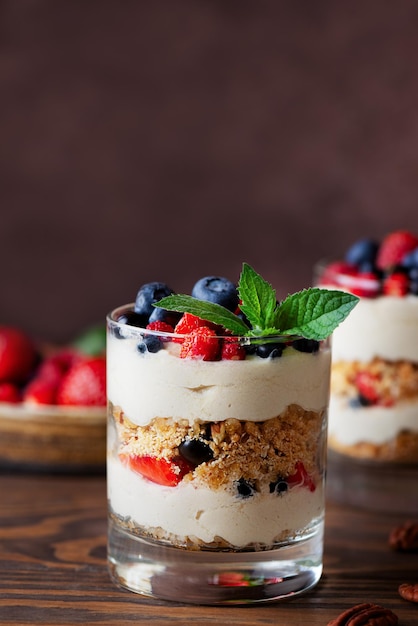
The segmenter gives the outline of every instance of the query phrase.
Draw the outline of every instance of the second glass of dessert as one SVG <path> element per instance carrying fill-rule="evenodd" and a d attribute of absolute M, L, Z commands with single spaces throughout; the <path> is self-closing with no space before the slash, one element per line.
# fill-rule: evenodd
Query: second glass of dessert
<path fill-rule="evenodd" d="M 115 309 L 108 317 L 108 436 L 109 566 L 114 581 L 132 591 L 164 599 L 205 604 L 267 601 L 303 592 L 317 583 L 322 571 L 324 508 L 324 485 L 330 367 L 331 358 L 328 337 L 356 303 L 356 297 L 336 291 L 306 290 L 277 303 L 274 289 L 245 263 L 238 286 L 221 277 L 206 277 L 197 282 L 190 296 L 175 295 L 164 283 L 148 283 L 140 288 L 135 303 Z"/>
<path fill-rule="evenodd" d="M 328 489 L 331 498 L 348 503 L 382 511 L 399 510 L 409 513 L 418 513 L 418 497 L 410 497 L 418 492 L 418 237 L 408 231 L 393 231 L 380 241 L 368 238 L 356 241 L 346 252 L 341 260 L 322 264 L 317 281 L 322 287 L 339 288 L 360 296 L 360 302 L 347 321 L 336 330 L 333 336 L 333 356 L 329 428 L 329 472 Z"/>

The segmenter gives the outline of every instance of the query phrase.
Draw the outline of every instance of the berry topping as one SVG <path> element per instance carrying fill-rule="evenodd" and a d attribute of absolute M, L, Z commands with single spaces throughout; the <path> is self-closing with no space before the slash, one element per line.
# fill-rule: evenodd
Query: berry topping
<path fill-rule="evenodd" d="M 214 276 L 207 276 L 197 281 L 193 288 L 191 293 L 193 297 L 202 300 L 215 303 L 220 305 L 231 311 L 235 311 L 239 301 L 237 288 L 232 282 L 225 278 Z"/>
<path fill-rule="evenodd" d="M 418 247 L 416 247 L 410 252 L 404 256 L 401 263 L 402 267 L 409 269 L 409 270 L 413 268 L 418 268 Z"/>
<path fill-rule="evenodd" d="M 30 338 L 24 332 L 12 327 L 0 326 L 0 381 L 8 382 L 21 383 L 26 381 L 31 373 L 36 363 L 38 357 L 37 352 Z"/>
<path fill-rule="evenodd" d="M 244 478 L 240 478 L 239 480 L 235 482 L 235 486 L 239 497 L 246 499 L 252 497 L 256 492 L 256 488 L 253 482 Z"/>
<path fill-rule="evenodd" d="M 164 333 L 173 333 L 174 331 L 174 327 L 169 324 L 163 321 L 154 321 L 150 323 L 145 327 L 149 330 L 151 330 Z"/>
<path fill-rule="evenodd" d="M 226 360 L 244 360 L 246 357 L 246 353 L 245 348 L 238 343 L 238 341 L 231 337 L 231 339 L 224 339 L 221 350 L 221 359 Z"/>
<path fill-rule="evenodd" d="M 141 475 L 152 482 L 156 483 L 163 486 L 174 487 L 179 484 L 183 477 L 193 469 L 184 459 L 176 458 L 171 461 L 161 458 L 150 456 L 131 455 L 121 454 L 120 457 L 121 461 L 133 471 Z"/>
<path fill-rule="evenodd" d="M 185 338 L 181 346 L 180 357 L 184 358 L 201 359 L 205 361 L 213 361 L 218 359 L 219 355 L 219 340 L 216 336 L 215 331 L 205 326 L 201 326 L 189 333 Z"/>
<path fill-rule="evenodd" d="M 188 334 L 200 327 L 209 327 L 211 324 L 198 317 L 192 314 L 188 313 L 184 313 L 175 327 L 175 333 L 180 334 Z"/>
<path fill-rule="evenodd" d="M 283 343 L 266 343 L 262 344 L 249 346 L 249 354 L 254 353 L 261 358 L 268 358 L 272 359 L 281 357 L 284 349 L 287 346 Z"/>
<path fill-rule="evenodd" d="M 408 277 L 404 273 L 400 272 L 394 272 L 386 277 L 383 282 L 383 292 L 385 295 L 396 296 L 400 297 L 404 296 L 408 293 L 410 289 L 410 285 Z"/>
<path fill-rule="evenodd" d="M 118 317 L 116 321 L 120 324 L 124 324 L 144 328 L 148 322 L 148 318 L 145 317 L 133 311 L 129 311 L 124 313 Z M 123 337 L 119 332 L 116 332 L 116 336 Z"/>
<path fill-rule="evenodd" d="M 318 351 L 320 345 L 318 341 L 306 339 L 302 338 L 303 339 L 295 340 L 292 344 L 293 348 L 301 352 L 308 353 L 314 353 Z"/>
<path fill-rule="evenodd" d="M 154 310 L 153 304 L 166 297 L 174 293 L 173 290 L 164 283 L 158 282 L 152 282 L 142 285 L 137 293 L 135 303 L 134 312 L 146 319 L 147 323 Z"/>
<path fill-rule="evenodd" d="M 416 248 L 418 247 L 418 237 L 407 231 L 395 231 L 386 236 L 382 242 L 379 249 L 376 260 L 377 267 L 382 270 L 388 270 L 400 264 L 405 256 Z"/>
<path fill-rule="evenodd" d="M 178 449 L 181 456 L 187 461 L 194 466 L 198 466 L 202 463 L 207 462 L 212 460 L 214 455 L 212 450 L 208 444 L 202 439 L 189 438 L 181 442 Z"/>
<path fill-rule="evenodd" d="M 378 242 L 370 239 L 362 239 L 354 243 L 348 250 L 345 256 L 345 260 L 348 264 L 360 267 L 366 266 L 371 268 L 375 266 L 376 257 L 379 246 Z"/>
<path fill-rule="evenodd" d="M 93 357 L 81 359 L 75 362 L 64 376 L 57 390 L 57 403 L 63 405 L 106 406 L 106 361 L 104 357 Z"/>

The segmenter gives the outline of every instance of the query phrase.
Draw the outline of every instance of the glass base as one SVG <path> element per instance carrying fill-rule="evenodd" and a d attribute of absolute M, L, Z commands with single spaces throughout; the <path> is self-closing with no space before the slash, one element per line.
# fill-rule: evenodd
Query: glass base
<path fill-rule="evenodd" d="M 118 526 L 114 519 L 109 519 L 108 557 L 110 574 L 117 584 L 136 593 L 165 600 L 206 605 L 243 604 L 272 601 L 303 593 L 310 589 L 319 581 L 322 571 L 323 535 L 323 521 L 319 524 L 316 532 L 308 538 L 273 550 L 256 552 L 204 551 L 183 550 L 156 543 L 139 537 Z"/>
<path fill-rule="evenodd" d="M 367 510 L 381 512 L 391 512 L 395 511 L 410 515 L 418 513 L 418 498 L 412 496 L 416 493 L 418 481 L 418 465 L 359 459 L 343 455 L 329 449 L 328 456 L 328 473 L 326 495 L 329 500 L 338 503 L 352 506 Z"/>

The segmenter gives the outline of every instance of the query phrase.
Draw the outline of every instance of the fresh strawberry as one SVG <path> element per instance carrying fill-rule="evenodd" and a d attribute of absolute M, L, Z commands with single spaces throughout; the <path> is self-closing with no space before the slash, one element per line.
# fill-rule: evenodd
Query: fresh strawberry
<path fill-rule="evenodd" d="M 367 371 L 362 371 L 357 373 L 356 377 L 354 382 L 357 388 L 359 395 L 371 405 L 378 404 L 380 400 L 380 395 L 378 391 L 378 384 L 380 380 L 378 376 Z"/>
<path fill-rule="evenodd" d="M 183 334 L 185 335 L 190 333 L 194 330 L 200 327 L 204 326 L 208 326 L 208 323 L 200 318 L 192 314 L 188 313 L 184 313 L 177 324 L 175 328 L 175 334 Z"/>
<path fill-rule="evenodd" d="M 315 483 L 313 479 L 307 472 L 304 466 L 303 462 L 299 461 L 295 465 L 295 473 L 292 475 L 287 477 L 286 481 L 290 487 L 296 486 L 300 486 L 307 487 L 311 492 L 315 491 L 316 487 Z"/>
<path fill-rule="evenodd" d="M 215 331 L 205 326 L 201 326 L 189 333 L 185 338 L 182 344 L 180 354 L 180 358 L 186 358 L 201 359 L 205 361 L 212 361 L 217 360 L 219 353 L 219 340 L 216 336 Z"/>
<path fill-rule="evenodd" d="M 405 255 L 412 251 L 418 246 L 418 237 L 407 231 L 395 231 L 385 237 L 382 242 L 377 253 L 376 264 L 379 269 L 386 270 L 400 264 Z"/>
<path fill-rule="evenodd" d="M 75 362 L 64 376 L 58 388 L 57 395 L 57 404 L 64 405 L 106 406 L 106 362 L 105 357 L 98 357 L 81 359 Z"/>
<path fill-rule="evenodd" d="M 147 455 L 143 456 L 133 454 L 129 455 L 125 454 L 121 454 L 119 459 L 133 471 L 140 474 L 152 482 L 165 486 L 173 487 L 179 484 L 185 475 L 191 471 L 193 471 L 193 467 L 186 461 L 180 457 L 177 457 L 171 461 L 165 459 Z"/>
<path fill-rule="evenodd" d="M 33 405 L 51 405 L 55 404 L 56 400 L 58 381 L 46 378 L 36 377 L 28 384 L 24 390 L 22 399 L 25 403 Z"/>
<path fill-rule="evenodd" d="M 339 285 L 353 294 L 358 296 L 371 298 L 379 295 L 380 289 L 380 281 L 376 274 L 372 272 L 357 272 L 350 275 L 341 275 L 339 278 Z"/>
<path fill-rule="evenodd" d="M 35 365 L 37 358 L 37 352 L 30 338 L 24 333 L 16 328 L 4 326 L 0 326 L 0 381 L 14 382 L 18 383 L 25 382 L 32 371 Z"/>
<path fill-rule="evenodd" d="M 325 267 L 324 271 L 320 277 L 320 285 L 341 286 L 340 280 L 347 276 L 351 276 L 357 274 L 358 270 L 355 266 L 342 261 L 336 261 L 331 263 Z"/>
<path fill-rule="evenodd" d="M 18 386 L 12 383 L 6 382 L 0 382 L 0 402 L 17 403 L 21 402 L 21 394 Z"/>
<path fill-rule="evenodd" d="M 408 278 L 404 273 L 400 272 L 394 272 L 385 278 L 383 284 L 383 294 L 390 296 L 396 296 L 401 297 L 406 295 L 409 291 L 409 286 L 410 282 Z"/>
<path fill-rule="evenodd" d="M 231 339 L 225 339 L 222 344 L 221 353 L 221 360 L 244 360 L 246 357 L 246 352 L 244 347 L 240 345 L 238 341 L 231 337 Z"/>
<path fill-rule="evenodd" d="M 174 328 L 169 324 L 163 321 L 157 321 L 149 323 L 145 328 L 154 331 L 166 333 L 172 333 L 174 332 Z"/>

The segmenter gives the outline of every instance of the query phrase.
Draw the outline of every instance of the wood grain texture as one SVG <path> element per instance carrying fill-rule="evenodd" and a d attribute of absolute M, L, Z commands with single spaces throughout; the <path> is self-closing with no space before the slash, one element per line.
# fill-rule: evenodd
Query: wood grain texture
<path fill-rule="evenodd" d="M 329 504 L 327 514 L 324 574 L 318 586 L 312 591 L 296 599 L 274 604 L 249 607 L 204 607 L 162 602 L 138 596 L 116 587 L 108 576 L 106 561 L 106 488 L 104 476 L 56 476 L 3 473 L 0 478 L 0 625 L 16 625 L 136 624 L 165 625 L 214 624 L 248 626 L 273 625 L 288 626 L 326 626 L 329 620 L 347 608 L 359 602 L 373 602 L 391 609 L 398 615 L 400 626 L 416 626 L 418 622 L 418 606 L 402 599 L 398 593 L 399 584 L 418 581 L 418 554 L 396 553 L 389 548 L 388 539 L 392 527 L 404 521 L 404 516 L 395 513 L 390 515 L 374 514 Z"/>

